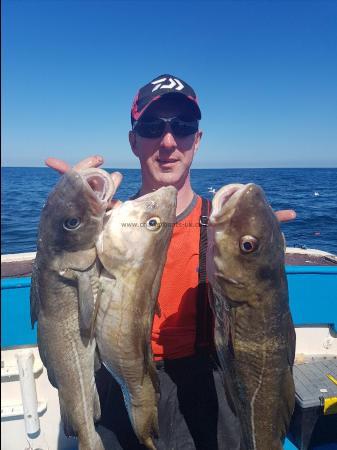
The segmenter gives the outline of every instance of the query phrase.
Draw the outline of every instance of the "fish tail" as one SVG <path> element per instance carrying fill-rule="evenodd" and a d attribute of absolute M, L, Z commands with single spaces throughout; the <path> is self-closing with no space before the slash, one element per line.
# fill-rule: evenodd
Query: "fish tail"
<path fill-rule="evenodd" d="M 158 411 L 156 407 L 156 413 L 154 414 L 153 421 L 153 432 L 156 437 L 160 436 L 159 435 L 159 430 L 158 415 Z"/>
<path fill-rule="evenodd" d="M 133 417 L 134 429 L 137 436 L 140 442 L 145 445 L 148 449 L 155 450 L 155 447 L 153 443 L 153 437 L 157 437 L 159 434 L 158 417 L 158 413 L 157 408 L 154 404 L 151 408 L 142 407 L 138 408 L 133 408 L 132 413 Z"/>
<path fill-rule="evenodd" d="M 151 437 L 149 437 L 143 441 L 143 444 L 150 450 L 157 450 L 155 445 L 154 445 L 153 441 Z"/>

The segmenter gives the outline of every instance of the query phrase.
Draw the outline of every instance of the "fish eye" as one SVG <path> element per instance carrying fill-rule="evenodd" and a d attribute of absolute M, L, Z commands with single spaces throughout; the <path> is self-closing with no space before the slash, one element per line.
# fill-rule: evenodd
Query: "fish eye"
<path fill-rule="evenodd" d="M 152 217 L 146 221 L 146 228 L 151 231 L 155 231 L 160 229 L 161 225 L 161 221 L 159 217 Z"/>
<path fill-rule="evenodd" d="M 240 238 L 240 248 L 242 252 L 247 253 L 251 253 L 255 251 L 258 247 L 258 241 L 255 237 L 248 235 L 247 235 Z"/>
<path fill-rule="evenodd" d="M 63 228 L 68 231 L 72 231 L 78 229 L 81 224 L 81 219 L 77 217 L 73 217 L 66 219 L 63 224 Z"/>

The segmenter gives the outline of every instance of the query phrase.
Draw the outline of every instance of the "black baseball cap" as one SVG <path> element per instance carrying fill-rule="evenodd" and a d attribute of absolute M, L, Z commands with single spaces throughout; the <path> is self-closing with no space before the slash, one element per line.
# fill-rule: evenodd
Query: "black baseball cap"
<path fill-rule="evenodd" d="M 173 95 L 182 96 L 188 100 L 190 104 L 192 114 L 197 120 L 201 120 L 201 112 L 198 103 L 197 97 L 191 86 L 181 79 L 173 75 L 168 74 L 164 74 L 156 77 L 138 91 L 134 99 L 131 110 L 131 122 L 132 124 L 141 117 L 151 104 L 166 95 Z"/>

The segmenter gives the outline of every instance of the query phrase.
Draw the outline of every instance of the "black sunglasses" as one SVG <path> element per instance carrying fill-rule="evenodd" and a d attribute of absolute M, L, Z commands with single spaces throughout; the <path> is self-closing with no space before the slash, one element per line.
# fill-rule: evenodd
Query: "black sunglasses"
<path fill-rule="evenodd" d="M 133 126 L 133 130 L 139 135 L 145 138 L 158 138 L 162 136 L 166 127 L 166 123 L 169 123 L 174 136 L 179 137 L 185 137 L 193 134 L 198 131 L 198 120 L 186 121 L 181 119 L 177 117 L 171 118 L 161 118 L 143 119 L 135 122 Z"/>

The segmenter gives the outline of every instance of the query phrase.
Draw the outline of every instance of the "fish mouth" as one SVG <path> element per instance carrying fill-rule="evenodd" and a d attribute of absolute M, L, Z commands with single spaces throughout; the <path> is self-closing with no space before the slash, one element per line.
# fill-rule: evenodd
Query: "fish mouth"
<path fill-rule="evenodd" d="M 177 192 L 176 187 L 172 186 L 164 186 L 160 188 L 149 193 L 136 198 L 137 199 L 132 200 L 133 202 L 137 202 L 141 203 L 145 201 L 153 199 L 157 196 L 159 200 L 162 194 L 163 195 L 165 196 L 165 193 L 169 195 L 169 197 L 172 196 L 175 200 Z"/>
<path fill-rule="evenodd" d="M 233 184 L 226 185 L 217 191 L 212 201 L 212 211 L 209 219 L 209 223 L 214 225 L 221 221 L 221 217 L 229 210 L 233 207 L 240 197 L 244 195 L 247 192 L 251 190 L 256 186 L 252 183 L 246 184 L 233 183 Z"/>
<path fill-rule="evenodd" d="M 102 202 L 108 201 L 114 194 L 116 190 L 116 187 L 111 177 L 108 173 L 101 169 L 95 168 L 90 168 L 81 171 L 80 173 L 86 182 L 90 189 L 95 195 L 98 200 Z"/>

